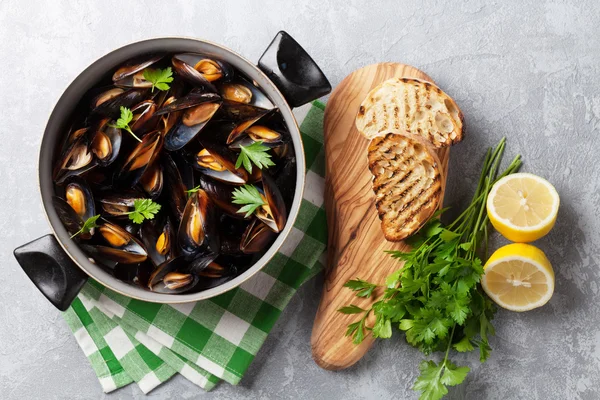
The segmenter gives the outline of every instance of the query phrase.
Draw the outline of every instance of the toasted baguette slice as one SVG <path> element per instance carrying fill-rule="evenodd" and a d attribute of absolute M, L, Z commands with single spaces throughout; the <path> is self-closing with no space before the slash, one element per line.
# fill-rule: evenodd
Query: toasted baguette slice
<path fill-rule="evenodd" d="M 368 158 L 369 168 L 373 176 L 373 190 L 376 196 L 376 207 L 382 223 L 382 228 L 385 238 L 390 241 L 399 241 L 415 233 L 434 213 L 441 201 L 445 184 L 445 180 L 441 172 L 441 163 L 432 146 L 426 141 L 416 136 L 396 133 L 388 133 L 384 136 L 375 137 L 370 143 L 368 149 Z"/>
<path fill-rule="evenodd" d="M 430 141 L 433 146 L 437 148 L 449 146 L 462 140 L 463 134 L 463 115 L 453 99 L 432 83 L 416 79 L 404 78 L 394 78 L 384 82 L 372 90 L 361 104 L 356 120 L 357 129 L 366 137 L 370 139 L 393 130 L 411 133 Z"/>

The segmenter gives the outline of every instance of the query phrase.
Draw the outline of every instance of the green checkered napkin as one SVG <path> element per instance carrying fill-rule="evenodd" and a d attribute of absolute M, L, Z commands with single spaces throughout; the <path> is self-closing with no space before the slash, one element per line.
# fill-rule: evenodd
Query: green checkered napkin
<path fill-rule="evenodd" d="M 221 379 L 236 385 L 243 376 L 281 313 L 300 285 L 320 271 L 323 267 L 327 236 L 326 216 L 323 206 L 325 170 L 322 129 L 324 104 L 317 102 L 295 110 L 298 121 L 302 120 L 301 129 L 307 167 L 306 184 L 300 212 L 291 232 L 279 251 L 261 271 L 240 286 L 222 295 L 201 302 L 169 305 L 143 302 L 120 295 L 90 279 L 72 305 L 64 314 L 66 321 L 97 375 L 104 391 L 109 392 L 135 381 L 145 394 L 178 373 L 206 390 L 212 389 Z"/>

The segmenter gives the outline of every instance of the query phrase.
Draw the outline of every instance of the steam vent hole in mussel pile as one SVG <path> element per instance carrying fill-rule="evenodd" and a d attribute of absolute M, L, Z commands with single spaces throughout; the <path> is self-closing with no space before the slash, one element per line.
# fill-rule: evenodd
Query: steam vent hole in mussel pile
<path fill-rule="evenodd" d="M 54 206 L 67 231 L 92 262 L 111 272 L 116 278 L 154 292 L 170 294 L 194 293 L 220 285 L 244 272 L 266 252 L 285 225 L 294 194 L 296 179 L 296 160 L 290 135 L 280 112 L 258 86 L 229 64 L 208 55 L 185 53 L 181 54 L 148 54 L 131 60 L 107 72 L 106 78 L 87 92 L 72 115 L 71 123 L 55 153 L 53 176 L 55 187 Z"/>

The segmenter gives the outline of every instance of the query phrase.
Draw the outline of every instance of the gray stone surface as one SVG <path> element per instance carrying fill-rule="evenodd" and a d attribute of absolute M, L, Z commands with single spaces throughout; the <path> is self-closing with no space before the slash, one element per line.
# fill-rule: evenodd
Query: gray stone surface
<path fill-rule="evenodd" d="M 428 72 L 462 106 L 468 126 L 467 139 L 453 150 L 447 204 L 459 207 L 466 202 L 473 188 L 484 148 L 508 136 L 507 154 L 522 153 L 526 170 L 547 177 L 558 189 L 562 202 L 556 229 L 538 244 L 552 260 L 556 273 L 556 293 L 547 307 L 525 314 L 499 312 L 495 321 L 497 332 L 491 343 L 494 351 L 488 363 L 480 366 L 474 355 L 454 357 L 473 368 L 465 384 L 451 390 L 450 399 L 591 399 L 600 397 L 600 340 L 599 271 L 600 247 L 598 133 L 600 121 L 600 39 L 600 12 L 597 1 L 479 1 L 463 2 L 439 1 L 259 1 L 246 2 L 196 1 L 64 1 L 0 0 L 0 116 L 0 221 L 3 288 L 0 293 L 0 397 L 4 399 L 30 399 L 145 398 L 135 384 L 105 397 L 85 358 L 58 312 L 43 299 L 19 268 L 11 253 L 13 248 L 49 231 L 38 196 L 36 166 L 38 148 L 46 119 L 65 87 L 90 63 L 112 49 L 140 39 L 177 34 L 219 41 L 255 61 L 278 30 L 287 29 L 319 62 L 334 86 L 355 68 L 381 61 L 400 61 L 418 66 Z M 322 282 L 318 279 L 307 284 L 290 303 L 239 387 L 223 384 L 208 395 L 179 377 L 152 392 L 152 398 L 370 398 L 416 398 L 410 389 L 421 355 L 397 338 L 380 344 L 354 368 L 336 373 L 320 370 L 311 360 L 309 338 Z"/>

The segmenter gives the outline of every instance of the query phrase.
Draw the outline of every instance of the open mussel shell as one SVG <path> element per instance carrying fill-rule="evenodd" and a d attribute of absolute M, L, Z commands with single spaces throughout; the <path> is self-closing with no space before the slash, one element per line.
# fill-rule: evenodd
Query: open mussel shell
<path fill-rule="evenodd" d="M 155 160 L 146 170 L 142 176 L 139 182 L 140 185 L 144 191 L 151 199 L 155 199 L 159 197 L 162 192 L 164 184 L 164 176 L 162 166 L 159 160 Z"/>
<path fill-rule="evenodd" d="M 147 259 L 147 251 L 141 242 L 123 228 L 104 219 L 97 229 L 100 239 L 99 244 L 94 246 L 96 253 L 101 255 L 103 258 L 125 264 L 130 264 L 141 263 Z"/>
<path fill-rule="evenodd" d="M 220 181 L 235 185 L 240 185 L 245 184 L 248 180 L 249 176 L 247 171 L 241 167 L 235 169 L 237 155 L 225 146 L 218 143 L 208 138 L 203 138 L 199 141 L 204 148 L 195 155 L 193 167 L 201 172 L 205 175 Z"/>
<path fill-rule="evenodd" d="M 216 93 L 217 91 L 216 87 L 204 77 L 204 75 L 198 71 L 191 65 L 184 61 L 185 60 L 180 59 L 180 55 L 174 55 L 171 60 L 172 65 L 175 71 L 184 79 L 190 83 L 194 86 L 201 89 L 206 92 L 211 92 Z"/>
<path fill-rule="evenodd" d="M 208 195 L 204 190 L 201 189 L 190 195 L 180 224 L 177 236 L 179 246 L 185 256 L 189 258 L 195 258 L 196 256 L 219 252 L 220 246 L 220 242 L 218 232 L 218 218 L 217 209 Z"/>
<path fill-rule="evenodd" d="M 141 143 L 136 146 L 126 159 L 122 167 L 116 171 L 115 179 L 119 185 L 132 187 L 137 184 L 148 168 L 157 158 L 163 145 L 163 138 L 160 131 L 153 131 L 144 136 Z"/>
<path fill-rule="evenodd" d="M 246 105 L 268 110 L 276 108 L 271 101 L 259 88 L 247 80 L 239 79 L 237 80 L 223 83 L 218 86 L 218 92 L 224 100 L 230 101 L 230 107 L 235 107 L 237 105 Z"/>
<path fill-rule="evenodd" d="M 122 134 L 120 129 L 113 126 L 109 123 L 110 119 L 107 118 L 102 120 L 98 123 L 98 127 L 93 137 L 90 148 L 100 166 L 107 166 L 113 163 L 117 158 L 120 152 L 122 141 Z"/>
<path fill-rule="evenodd" d="M 140 137 L 149 132 L 156 129 L 160 118 L 156 113 L 157 108 L 156 103 L 152 100 L 144 100 L 130 109 L 133 115 L 133 119 L 130 123 L 131 130 L 136 133 Z"/>
<path fill-rule="evenodd" d="M 113 218 L 128 218 L 129 213 L 134 210 L 134 204 L 135 200 L 144 198 L 143 194 L 135 190 L 122 190 L 117 193 L 112 193 L 104 194 L 99 197 L 99 202 L 102 208 L 103 213 Z"/>
<path fill-rule="evenodd" d="M 272 229 L 259 219 L 253 219 L 247 227 L 241 238 L 240 249 L 244 254 L 254 254 L 266 250 L 275 238 L 277 235 Z"/>
<path fill-rule="evenodd" d="M 257 114 L 241 121 L 237 123 L 230 132 L 227 138 L 226 144 L 230 144 L 237 140 L 244 135 L 246 130 L 250 128 L 256 123 L 268 114 L 270 113 L 270 110 L 266 110 L 262 111 L 259 110 Z"/>
<path fill-rule="evenodd" d="M 161 161 L 163 169 L 164 181 L 163 198 L 166 198 L 172 214 L 176 219 L 176 223 L 180 222 L 182 217 L 188 200 L 186 192 L 187 190 L 192 189 L 187 187 L 182 179 L 182 175 L 185 171 L 179 169 L 176 162 L 173 159 L 171 155 L 175 156 L 177 155 L 173 153 L 170 155 L 166 153 L 161 156 Z M 182 168 L 187 168 L 184 164 Z"/>
<path fill-rule="evenodd" d="M 197 272 L 199 280 L 195 288 L 195 291 L 206 290 L 220 285 L 232 279 L 237 273 L 236 261 L 230 257 L 224 256 L 219 256 L 213 261 L 207 264 L 204 268 Z"/>
<path fill-rule="evenodd" d="M 80 175 L 94 168 L 98 163 L 91 150 L 90 137 L 90 132 L 89 130 L 73 141 L 65 150 L 61 155 L 57 161 L 53 173 L 53 178 L 56 184 L 61 184 L 70 177 Z"/>
<path fill-rule="evenodd" d="M 287 219 L 287 213 L 286 206 L 281 193 L 275 182 L 275 181 L 267 170 L 262 170 L 262 180 L 264 196 L 267 204 L 257 208 L 255 215 L 272 230 L 278 234 L 285 226 Z"/>
<path fill-rule="evenodd" d="M 164 54 L 152 54 L 150 55 L 145 55 L 133 58 L 117 69 L 113 75 L 112 79 L 115 85 L 129 87 L 143 87 L 148 88 L 152 86 L 151 82 L 145 80 L 143 74 L 144 70 L 164 57 Z"/>
<path fill-rule="evenodd" d="M 245 147 L 259 141 L 265 146 L 271 148 L 275 148 L 284 145 L 283 135 L 281 133 L 262 125 L 253 125 L 248 128 L 229 145 L 229 148 L 233 150 L 239 150 L 241 145 Z"/>
<path fill-rule="evenodd" d="M 70 205 L 63 199 L 57 196 L 53 196 L 52 199 L 53 205 L 57 213 L 59 218 L 69 234 L 73 235 L 79 231 L 83 227 L 84 221 Z M 92 229 L 89 233 L 81 234 L 76 237 L 86 240 L 91 238 L 94 233 Z"/>
<path fill-rule="evenodd" d="M 188 109 L 207 102 L 216 102 L 221 100 L 221 97 L 215 93 L 205 92 L 198 88 L 194 88 L 185 96 L 177 98 L 174 97 L 160 108 L 156 111 L 156 115 L 161 115 Z"/>
<path fill-rule="evenodd" d="M 140 287 L 145 288 L 147 287 L 151 275 L 155 267 L 150 263 L 146 261 L 138 264 L 117 264 L 113 270 L 113 274 L 117 279 L 140 286 Z"/>
<path fill-rule="evenodd" d="M 175 252 L 176 240 L 175 233 L 170 218 L 166 217 L 161 219 L 159 217 L 144 223 L 140 231 L 140 237 L 147 250 L 149 258 L 155 266 L 158 266 L 174 256 Z"/>
<path fill-rule="evenodd" d="M 170 128 L 165 137 L 165 148 L 169 151 L 176 151 L 182 148 L 198 135 L 198 134 L 208 123 L 219 108 L 221 103 L 217 95 L 206 93 L 195 97 L 195 100 L 185 103 L 179 103 L 179 107 L 187 106 L 184 108 L 175 108 L 171 112 L 183 111 L 180 119 Z M 162 109 L 168 109 L 175 103 L 171 103 Z M 186 100 L 185 98 L 180 100 Z"/>
<path fill-rule="evenodd" d="M 230 216 L 236 218 L 244 218 L 244 213 L 238 213 L 240 206 L 232 203 L 233 193 L 235 186 L 212 179 L 202 175 L 199 180 L 200 187 L 207 193 L 215 205 L 216 205 L 224 212 Z"/>
<path fill-rule="evenodd" d="M 75 211 L 82 221 L 86 221 L 87 219 L 92 217 L 96 214 L 94 198 L 91 190 L 87 182 L 79 176 L 74 176 L 65 181 L 65 191 L 64 198 L 68 205 Z"/>
<path fill-rule="evenodd" d="M 220 81 L 227 81 L 233 77 L 234 71 L 229 63 L 197 53 L 184 53 L 176 55 L 176 57 L 183 62 L 191 66 L 203 76 L 207 81 L 212 82 L 219 80 Z"/>
<path fill-rule="evenodd" d="M 164 262 L 157 267 L 152 273 L 148 282 L 148 288 L 154 292 L 166 294 L 177 294 L 184 293 L 193 289 L 197 284 L 199 280 L 197 275 L 188 271 L 188 262 L 182 257 L 178 257 Z"/>
<path fill-rule="evenodd" d="M 126 90 L 119 88 L 111 88 L 97 95 L 92 102 L 92 107 L 91 116 L 95 116 L 106 117 L 116 119 L 120 116 L 120 107 L 124 107 L 131 108 L 142 101 L 149 91 L 145 88 L 134 88 Z"/>

